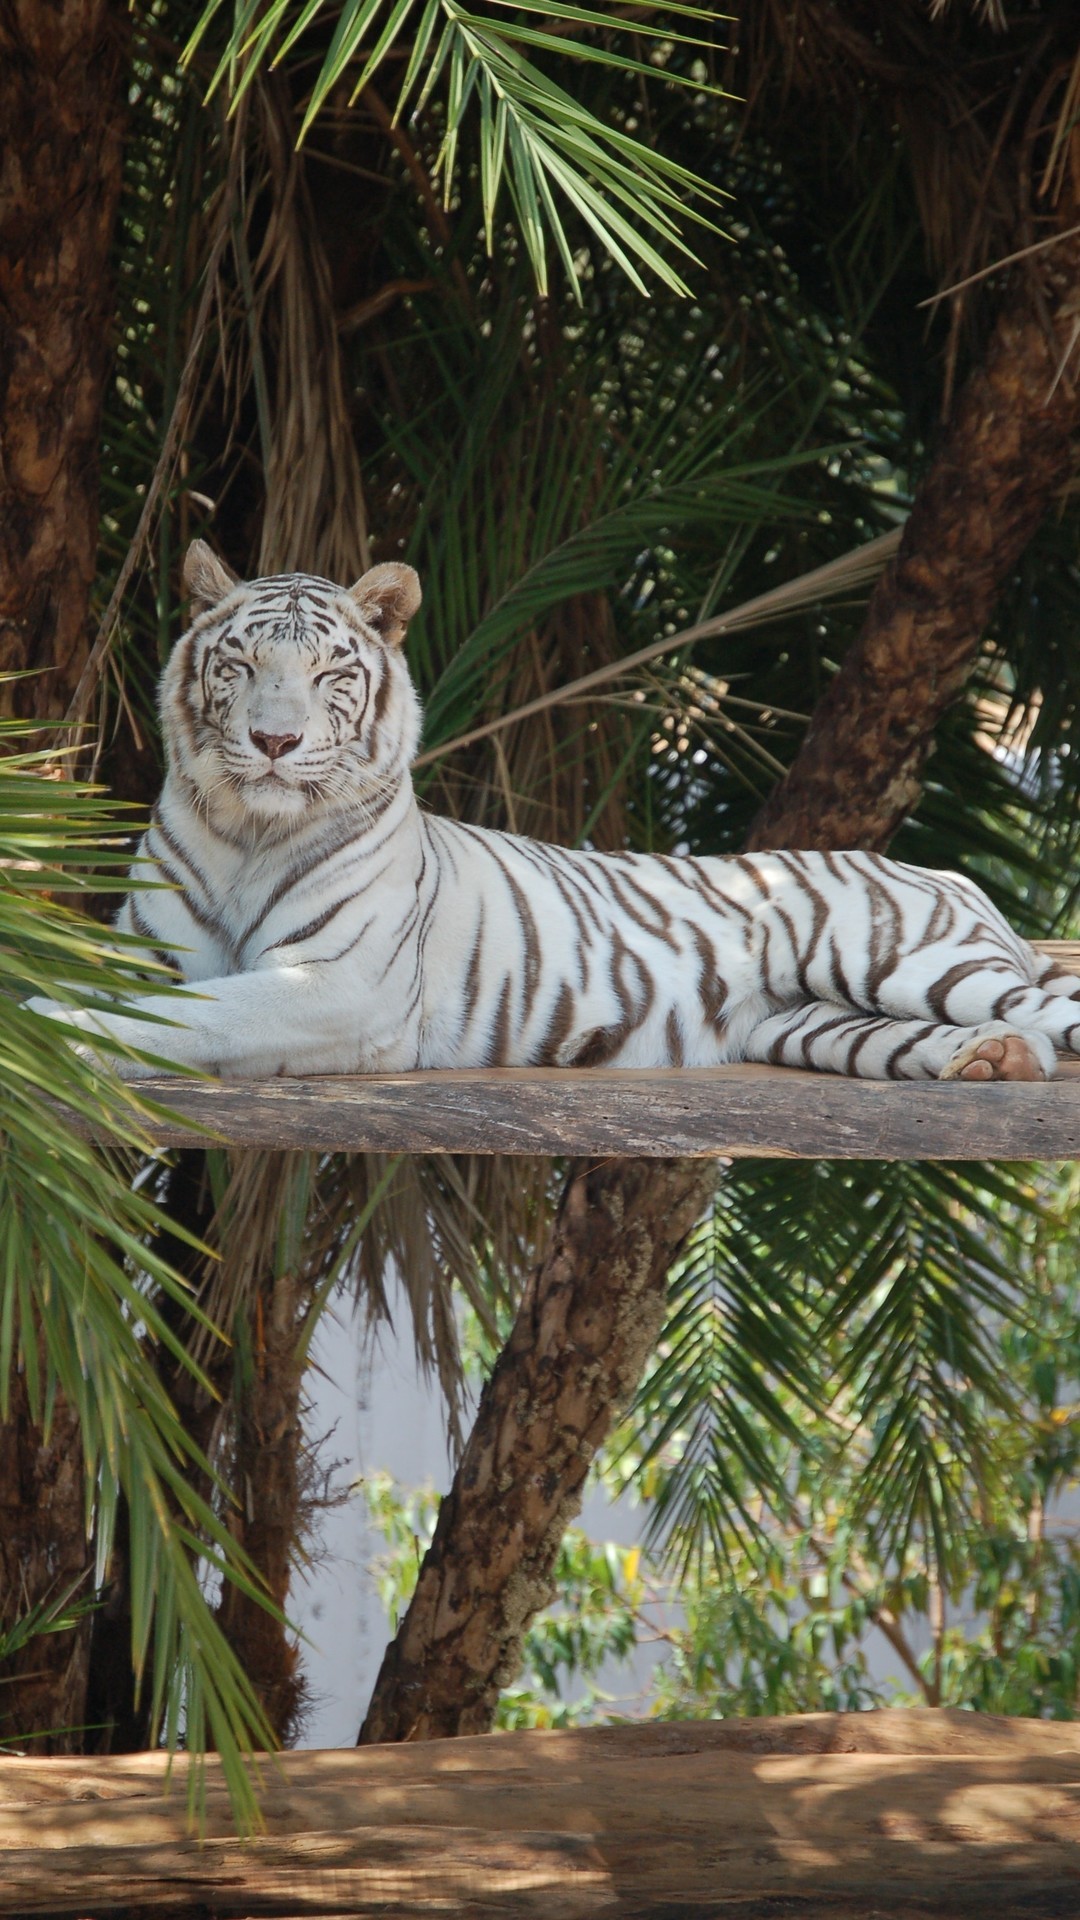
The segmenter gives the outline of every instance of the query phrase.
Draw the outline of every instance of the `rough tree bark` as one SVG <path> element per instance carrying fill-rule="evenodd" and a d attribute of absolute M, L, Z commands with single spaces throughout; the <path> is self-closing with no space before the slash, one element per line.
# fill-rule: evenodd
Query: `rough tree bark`
<path fill-rule="evenodd" d="M 491 1725 L 499 1692 L 518 1670 L 524 1628 L 552 1594 L 552 1569 L 566 1526 L 579 1509 L 585 1475 L 615 1416 L 634 1390 L 661 1327 L 668 1267 L 711 1196 L 717 1171 L 709 1161 L 650 1162 L 632 1159 L 575 1169 L 566 1184 L 547 1254 L 530 1279 L 513 1330 L 482 1395 L 478 1414 L 400 1631 L 386 1652 L 358 1744 L 485 1732 Z"/>
<path fill-rule="evenodd" d="M 232 1389 L 236 1398 L 234 1444 L 227 1476 L 239 1502 L 230 1524 L 239 1544 L 259 1570 L 276 1615 L 231 1583 L 225 1581 L 217 1617 L 249 1676 L 275 1736 L 284 1746 L 297 1731 L 304 1695 L 297 1646 L 284 1621 L 301 1500 L 302 1448 L 301 1387 L 305 1361 L 298 1354 L 299 1330 L 310 1293 L 291 1275 L 262 1277 L 253 1305 L 251 1366 L 247 1378 Z"/>
<path fill-rule="evenodd" d="M 89 1597 L 92 1560 L 85 1532 L 85 1477 L 78 1422 L 65 1401 L 57 1403 L 46 1435 L 31 1416 L 23 1379 L 13 1379 L 9 1418 L 0 1425 L 0 1629 L 10 1626 L 36 1605 L 57 1602 L 74 1587 L 74 1599 Z M 89 1620 L 70 1631 L 37 1635 L 0 1665 L 0 1741 L 15 1742 L 32 1733 L 34 1753 L 80 1752 L 88 1662 Z"/>
<path fill-rule="evenodd" d="M 34 679 L 0 689 L 0 710 L 61 717 L 86 654 L 89 600 L 98 538 L 98 446 L 112 307 L 109 259 L 120 187 L 128 26 L 124 0 L 66 0 L 44 7 L 31 0 L 0 1 L 0 672 L 41 670 Z M 10 1420 L 0 1428 L 0 1625 L 60 1594 L 87 1569 L 84 1471 L 77 1423 L 62 1400 L 55 1406 L 47 1435 L 30 1418 L 22 1382 L 14 1379 Z M 34 1750 L 63 1750 L 78 1738 L 63 1732 L 84 1722 L 89 1620 L 71 1633 L 39 1636 L 0 1673 L 0 1733 L 52 1736 Z"/>
<path fill-rule="evenodd" d="M 624 1238 L 639 1217 L 648 1241 L 650 1325 L 659 1328 L 666 1273 L 711 1191 L 711 1176 L 697 1163 L 623 1161 L 593 1170 L 566 1188 L 549 1251 L 534 1275 L 510 1340 L 497 1364 L 402 1625 L 384 1659 L 358 1744 L 479 1732 L 491 1726 L 500 1686 L 513 1677 L 527 1621 L 545 1603 L 561 1531 L 580 1503 L 580 1484 L 613 1419 L 607 1395 L 632 1393 L 653 1339 L 623 1360 L 617 1382 L 577 1329 L 580 1310 L 600 1329 L 618 1322 L 633 1240 Z M 916 500 L 899 555 L 872 597 L 863 632 L 815 714 L 796 762 L 753 826 L 750 846 L 881 847 L 917 799 L 937 720 L 962 690 L 1001 587 L 1073 467 L 1072 437 L 1080 423 L 1080 385 L 1068 363 L 1080 304 L 1080 241 L 1064 241 L 1043 267 L 1039 291 L 1030 280 L 998 320 L 985 361 L 971 377 Z M 563 1379 L 575 1383 L 565 1403 L 559 1396 Z"/>
<path fill-rule="evenodd" d="M 62 716 L 87 656 L 88 612 L 98 541 L 98 468 L 102 394 L 109 356 L 112 307 L 109 258 L 120 188 L 126 76 L 127 10 L 120 0 L 66 0 L 44 7 L 35 0 L 2 0 L 0 7 L 0 438 L 0 672 L 33 670 L 40 676 L 6 689 L 7 700 L 24 712 L 45 717 Z"/>
<path fill-rule="evenodd" d="M 899 550 L 874 591 L 860 635 L 818 706 L 793 766 L 762 808 L 747 839 L 750 850 L 772 847 L 883 849 L 918 799 L 937 721 L 963 690 L 1000 592 L 1051 504 L 1072 477 L 1080 419 L 1080 236 L 1073 235 L 1031 264 L 996 324 L 985 356 L 970 377 L 916 497 Z"/>

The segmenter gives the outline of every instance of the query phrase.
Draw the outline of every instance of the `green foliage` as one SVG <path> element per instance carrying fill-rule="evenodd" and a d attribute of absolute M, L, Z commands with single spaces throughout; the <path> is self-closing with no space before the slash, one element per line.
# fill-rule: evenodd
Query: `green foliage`
<path fill-rule="evenodd" d="M 536 410 L 513 391 L 518 345 L 511 337 L 487 351 L 482 377 L 462 393 L 453 465 L 445 463 L 445 438 L 410 422 L 387 422 L 388 443 L 406 469 L 418 508 L 408 552 L 430 586 L 438 623 L 421 614 L 412 654 L 427 685 L 424 746 L 431 757 L 468 730 L 493 683 L 533 632 L 575 596 L 609 593 L 624 621 L 628 652 L 637 627 L 645 644 L 655 636 L 654 618 L 636 619 L 633 610 L 647 603 L 661 552 L 668 570 L 703 539 L 739 543 L 766 520 L 794 523 L 814 511 L 798 498 L 803 468 L 819 463 L 820 455 L 776 453 L 747 460 L 759 423 L 753 411 L 731 405 L 714 360 L 685 358 L 656 371 L 649 414 L 622 409 L 605 390 L 609 366 L 575 367 L 559 400 L 546 400 L 543 432 Z M 649 751 L 639 728 L 638 756 Z M 492 458 L 491 441 L 498 431 L 498 455 Z"/>
<path fill-rule="evenodd" d="M 553 58 L 562 72 L 578 61 L 656 82 L 661 76 L 701 93 L 711 91 L 702 59 L 686 74 L 670 59 L 675 49 L 710 50 L 710 40 L 699 36 L 720 17 L 710 9 L 676 3 L 642 10 L 630 30 L 619 31 L 609 16 L 597 10 L 537 0 L 476 12 L 450 0 L 358 0 L 331 9 L 327 1 L 247 0 L 237 8 L 211 85 L 228 84 L 235 107 L 262 68 L 303 54 L 332 11 L 338 16 L 309 95 L 298 136 L 302 140 L 348 74 L 350 105 L 377 79 L 389 56 L 409 47 L 393 119 L 421 114 L 441 81 L 445 128 L 435 168 L 450 206 L 461 136 L 471 104 L 479 113 L 477 140 L 485 237 L 491 253 L 501 190 L 506 183 L 541 294 L 548 293 L 548 241 L 553 238 L 569 283 L 580 298 L 579 266 L 555 196 L 559 193 L 641 294 L 646 292 L 639 266 L 679 293 L 688 291 L 672 262 L 672 252 L 694 259 L 679 234 L 680 219 L 705 219 L 686 202 L 692 193 L 715 202 L 719 192 L 673 158 L 631 134 L 536 65 L 525 49 Z M 209 0 L 186 50 L 190 60 L 216 22 L 225 0 Z M 643 39 L 651 51 L 647 61 L 621 50 Z M 678 30 L 688 24 L 699 37 Z"/>
<path fill-rule="evenodd" d="M 13 1373 L 19 1369 L 32 1417 L 47 1428 L 58 1390 L 78 1414 L 86 1463 L 86 1519 L 96 1539 L 99 1569 L 108 1564 L 120 1495 L 130 1512 L 133 1657 L 136 1674 L 151 1693 L 153 1726 L 175 1742 L 182 1728 L 195 1751 L 218 1747 L 242 1818 L 254 1811 L 240 1749 L 265 1742 L 266 1726 L 250 1686 L 221 1634 L 200 1584 L 200 1567 L 209 1566 L 257 1593 L 257 1577 L 238 1555 L 223 1517 L 195 1487 L 210 1471 L 164 1390 L 152 1357 L 159 1348 L 199 1376 L 162 1303 L 206 1324 L 186 1284 L 154 1249 L 167 1223 L 144 1183 L 131 1184 L 136 1153 L 149 1151 L 146 1122 L 154 1111 L 133 1090 L 67 1045 L 58 1026 L 20 1004 L 31 992 L 90 1007 L 145 982 L 146 956 L 53 896 L 122 887 L 130 822 L 94 790 L 55 776 L 57 764 L 41 752 L 13 751 L 0 758 L 0 1320 L 0 1418 L 8 1414 Z M 12 747 L 29 730 L 20 722 L 3 722 L 4 744 Z M 75 1119 L 106 1140 L 97 1148 L 75 1130 Z M 160 969 L 159 991 L 168 992 L 166 969 Z"/>
<path fill-rule="evenodd" d="M 957 1456 L 945 1434 L 927 1443 L 954 1494 L 941 1563 L 942 1525 L 912 1526 L 898 1545 L 866 1515 L 877 1421 L 852 1419 L 845 1401 L 812 1420 L 780 1463 L 787 1494 L 751 1537 L 729 1530 L 722 1563 L 699 1562 L 682 1592 L 687 1616 L 655 1686 L 655 1711 L 669 1715 L 784 1713 L 915 1703 L 1070 1719 L 1080 1711 L 1080 1537 L 1060 1506 L 1076 1496 L 1080 1359 L 1074 1177 L 1069 1178 L 1030 1249 L 1040 1280 L 1026 1320 L 998 1322 L 986 1345 L 1006 1390 L 969 1393 L 970 1452 Z M 873 1629 L 880 1635 L 872 1663 L 867 1645 Z M 656 1478 L 677 1470 L 673 1454 Z"/>
<path fill-rule="evenodd" d="M 696 1340 L 711 1349 L 708 1391 L 691 1389 L 697 1359 L 679 1345 L 701 1292 L 700 1258 L 692 1252 L 673 1277 L 673 1302 L 665 1337 L 634 1411 L 597 1466 L 593 1482 L 614 1499 L 629 1492 L 640 1501 L 645 1551 L 598 1544 L 571 1528 L 555 1570 L 557 1598 L 527 1635 L 524 1678 L 503 1696 L 499 1726 L 570 1724 L 630 1712 L 674 1718 L 857 1710 L 871 1705 L 917 1703 L 1070 1719 L 1080 1711 L 1080 1528 L 1061 1511 L 1080 1486 L 1080 1294 L 1072 1220 L 1080 1181 L 1074 1173 L 1046 1190 L 1033 1217 L 1031 1192 L 1001 1200 L 1000 1245 L 982 1249 L 990 1271 L 1024 1250 L 1033 1291 L 1007 1320 L 994 1313 L 980 1334 L 980 1379 L 963 1381 L 966 1425 L 961 1443 L 943 1426 L 920 1439 L 920 1476 L 949 1488 L 949 1503 L 909 1508 L 902 1536 L 874 1509 L 883 1433 L 903 1424 L 887 1403 L 907 1379 L 860 1379 L 867 1349 L 853 1363 L 828 1338 L 825 1312 L 803 1307 L 798 1370 L 781 1359 L 778 1372 L 738 1355 L 752 1323 L 724 1253 L 716 1263 L 728 1281 L 710 1293 L 711 1332 L 698 1325 Z M 381 1595 L 394 1624 L 408 1600 L 438 1507 L 431 1492 L 401 1492 L 386 1475 L 362 1483 L 371 1519 L 388 1547 L 378 1564 Z M 720 1490 L 734 1498 L 709 1512 L 711 1550 L 686 1551 L 686 1507 Z M 785 1329 L 793 1304 L 780 1270 L 775 1318 Z M 483 1342 L 476 1322 L 465 1330 L 472 1347 Z M 952 1355 L 959 1368 L 971 1350 L 959 1342 Z M 808 1380 L 815 1373 L 817 1408 L 809 1408 Z M 712 1422 L 704 1447 L 700 1427 L 707 1410 Z M 652 1662 L 647 1688 L 638 1695 L 643 1667 Z M 969 1226 L 954 1192 L 957 1227 Z"/>
<path fill-rule="evenodd" d="M 716 1498 L 716 1482 L 691 1480 L 695 1430 L 655 1419 L 682 1340 L 679 1304 L 695 1262 L 677 1276 L 672 1322 L 616 1455 L 621 1475 L 642 1475 L 653 1516 L 650 1535 L 686 1552 L 707 1525 L 716 1552 L 691 1559 L 686 1628 L 657 1693 L 663 1712 L 781 1712 L 911 1699 L 1004 1712 L 1066 1715 L 1077 1711 L 1080 1548 L 1073 1526 L 1046 1518 L 1076 1486 L 1080 1291 L 1075 1266 L 1076 1176 L 1055 1185 L 998 1168 L 992 1195 L 987 1174 L 941 1169 L 808 1168 L 821 1193 L 804 1190 L 801 1227 L 783 1204 L 762 1254 L 780 1278 L 779 1324 L 788 1323 L 785 1268 L 803 1275 L 799 1392 L 772 1366 L 777 1408 L 746 1405 L 735 1422 L 720 1418 L 710 1441 L 742 1499 L 737 1512 Z M 874 1625 L 886 1632 L 889 1688 L 871 1678 L 864 1641 Z M 757 1455 L 738 1443 L 745 1426 L 757 1444 Z"/>

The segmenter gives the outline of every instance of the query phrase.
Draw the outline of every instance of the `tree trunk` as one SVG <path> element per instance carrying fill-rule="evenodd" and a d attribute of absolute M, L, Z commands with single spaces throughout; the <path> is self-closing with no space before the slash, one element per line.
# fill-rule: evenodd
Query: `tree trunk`
<path fill-rule="evenodd" d="M 237 1502 L 232 1524 L 236 1539 L 260 1572 L 278 1616 L 230 1582 L 224 1584 L 217 1617 L 252 1683 L 276 1738 L 284 1745 L 297 1732 L 304 1696 L 297 1647 L 284 1619 L 294 1550 L 300 1531 L 302 1456 L 301 1384 L 304 1367 L 297 1350 L 303 1309 L 309 1296 L 292 1275 L 263 1277 L 253 1302 L 249 1363 L 234 1386 L 234 1444 L 228 1474 Z"/>
<path fill-rule="evenodd" d="M 63 715 L 88 653 L 88 611 L 98 543 L 98 466 L 102 397 L 109 356 L 112 307 L 109 262 L 121 177 L 128 23 L 124 0 L 65 0 L 44 7 L 38 0 L 0 0 L 0 452 L 0 672 L 34 671 L 36 678 L 0 689 L 6 708 L 45 718 Z"/>
<path fill-rule="evenodd" d="M 50 718 L 62 716 L 87 653 L 89 606 L 98 540 L 98 447 L 112 308 L 109 264 L 119 191 L 126 106 L 127 10 L 122 0 L 67 0 L 45 7 L 32 0 L 0 1 L 0 673 L 32 671 L 36 678 L 0 688 L 0 710 Z M 11 1416 L 0 1428 L 0 1620 L 4 1625 L 59 1596 L 89 1569 L 83 1460 L 77 1420 L 61 1398 L 54 1407 L 47 1439 L 30 1416 L 21 1381 L 15 1378 Z M 38 1634 L 0 1672 L 0 1732 L 5 1738 L 34 1736 L 34 1751 L 79 1749 L 86 1703 L 90 1618 L 71 1633 Z"/>
<path fill-rule="evenodd" d="M 22 1375 L 13 1376 L 9 1418 L 0 1425 L 0 1633 L 37 1606 L 58 1602 L 74 1588 L 74 1599 L 89 1598 L 92 1560 L 85 1529 L 85 1478 L 78 1423 L 65 1401 L 56 1403 L 47 1437 L 31 1415 Z M 35 1754 L 81 1752 L 90 1626 L 89 1615 L 73 1631 L 38 1633 L 7 1660 L 0 1660 L 0 1742 L 16 1744 L 32 1734 Z"/>
<path fill-rule="evenodd" d="M 1080 308 L 1080 237 L 1074 236 L 1044 254 L 1037 275 L 1030 269 L 996 325 L 984 360 L 971 375 L 917 495 L 898 553 L 874 590 L 862 631 L 818 706 L 792 768 L 761 809 L 747 841 L 748 848 L 882 849 L 919 798 L 935 725 L 966 684 L 999 594 L 1041 521 L 1074 472 L 1073 439 L 1080 427 L 1080 354 L 1076 349 Z"/>
<path fill-rule="evenodd" d="M 565 1529 L 580 1507 L 585 1476 L 617 1413 L 633 1392 L 661 1328 L 668 1268 L 713 1193 L 716 1165 L 706 1160 L 629 1161 L 604 1162 L 572 1172 L 563 1194 L 548 1251 L 529 1282 L 510 1337 L 482 1394 L 478 1414 L 401 1628 L 386 1653 L 358 1744 L 443 1737 L 488 1730 L 500 1692 L 520 1666 L 523 1634 L 532 1616 L 551 1599 L 553 1566 Z"/>
<path fill-rule="evenodd" d="M 509 1342 L 497 1364 L 403 1623 L 383 1662 L 359 1743 L 475 1733 L 491 1726 L 499 1690 L 516 1670 L 524 1628 L 549 1597 L 550 1574 L 563 1529 L 578 1508 L 584 1476 L 614 1417 L 607 1395 L 632 1393 L 661 1321 L 665 1275 L 710 1193 L 712 1177 L 697 1163 L 623 1160 L 595 1170 L 566 1189 L 549 1251 L 533 1277 Z M 749 846 L 883 847 L 918 796 L 937 721 L 964 687 L 1001 588 L 1072 468 L 1071 438 L 1080 426 L 1080 381 L 1071 362 L 1080 290 L 1080 240 L 1072 239 L 1044 256 L 1038 291 L 1030 279 L 999 319 L 984 362 L 971 377 L 915 502 L 899 554 L 873 594 L 862 634 L 815 713 L 801 751 L 752 829 Z M 635 1224 L 648 1243 L 648 1340 L 621 1359 L 617 1382 L 607 1362 L 607 1339 L 582 1340 L 576 1315 L 587 1312 L 596 1329 L 613 1328 L 625 1303 L 625 1273 L 636 1272 Z M 563 1379 L 572 1380 L 572 1420 L 561 1419 Z"/>

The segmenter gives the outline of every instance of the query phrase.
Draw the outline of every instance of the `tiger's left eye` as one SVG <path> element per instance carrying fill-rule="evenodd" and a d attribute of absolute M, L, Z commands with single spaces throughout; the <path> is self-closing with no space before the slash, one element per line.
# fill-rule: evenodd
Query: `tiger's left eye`
<path fill-rule="evenodd" d="M 318 687 L 326 681 L 330 681 L 338 677 L 342 670 L 339 668 L 324 670 L 316 674 L 313 679 L 313 686 Z"/>

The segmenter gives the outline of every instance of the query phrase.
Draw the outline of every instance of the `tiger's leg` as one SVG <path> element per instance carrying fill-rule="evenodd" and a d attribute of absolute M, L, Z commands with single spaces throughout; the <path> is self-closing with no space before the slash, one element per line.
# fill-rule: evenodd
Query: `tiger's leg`
<path fill-rule="evenodd" d="M 170 996 L 126 1000 L 123 1011 L 75 1009 L 40 1000 L 25 1002 L 26 1011 L 50 1018 L 81 1037 L 74 1043 L 95 1052 L 98 1038 L 151 1055 L 172 1065 L 229 1078 L 406 1070 L 416 1065 L 415 1016 L 412 1026 L 394 1003 L 377 1026 L 349 1010 L 336 992 L 333 965 L 310 967 L 281 963 L 176 989 Z M 112 1057 L 124 1078 L 139 1079 L 154 1075 L 155 1066 L 121 1053 Z"/>
<path fill-rule="evenodd" d="M 1080 977 L 1066 973 L 1051 959 L 1040 964 L 1034 981 L 1018 980 L 1001 991 L 988 992 L 986 974 L 973 974 L 958 981 L 945 995 L 940 1011 L 951 1021 L 974 1024 L 992 1018 L 1027 1036 L 1044 1037 L 1058 1050 L 1080 1054 Z"/>
<path fill-rule="evenodd" d="M 767 1018 L 751 1031 L 742 1056 L 753 1062 L 825 1070 L 853 1077 L 887 1079 L 1045 1080 L 1054 1074 L 1054 1045 L 1040 1032 L 1020 1032 L 1001 1020 L 965 1027 L 847 1011 L 833 1003 L 813 1002 Z"/>
<path fill-rule="evenodd" d="M 1033 1031 L 1046 1036 L 1058 1050 L 1080 1055 L 1080 977 L 1065 972 L 1052 961 L 1047 961 L 1040 971 L 1036 984 L 1011 996 L 1005 1015 L 1009 1022 L 1026 1033 Z"/>

